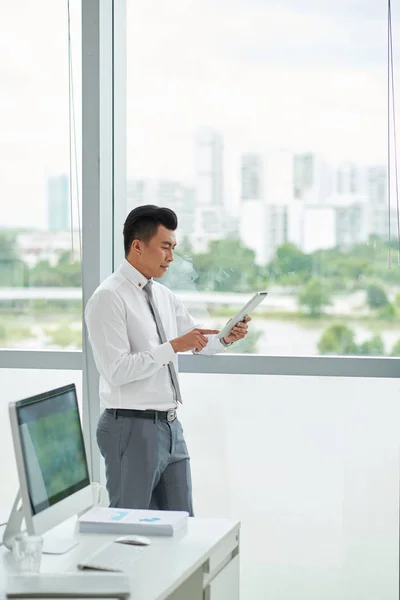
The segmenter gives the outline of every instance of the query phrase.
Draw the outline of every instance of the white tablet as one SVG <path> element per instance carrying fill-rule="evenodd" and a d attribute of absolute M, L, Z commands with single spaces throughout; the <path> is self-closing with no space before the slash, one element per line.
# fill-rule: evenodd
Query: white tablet
<path fill-rule="evenodd" d="M 230 333 L 232 328 L 239 322 L 243 320 L 245 316 L 249 315 L 265 298 L 268 292 L 262 291 L 254 294 L 254 295 L 239 311 L 234 317 L 227 322 L 227 323 L 217 335 L 218 338 L 222 338 L 228 336 Z"/>

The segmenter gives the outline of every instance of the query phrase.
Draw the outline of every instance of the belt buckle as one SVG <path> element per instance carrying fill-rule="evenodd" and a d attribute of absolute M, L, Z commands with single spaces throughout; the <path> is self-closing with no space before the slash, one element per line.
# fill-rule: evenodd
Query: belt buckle
<path fill-rule="evenodd" d="M 171 409 L 167 411 L 167 420 L 168 422 L 173 421 L 176 419 L 176 411 L 175 409 Z"/>

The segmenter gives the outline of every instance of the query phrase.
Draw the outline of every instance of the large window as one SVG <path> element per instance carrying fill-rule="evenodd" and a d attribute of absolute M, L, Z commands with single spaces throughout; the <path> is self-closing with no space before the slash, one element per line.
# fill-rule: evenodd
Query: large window
<path fill-rule="evenodd" d="M 0 82 L 0 152 L 1 174 L 0 257 L 0 347 L 24 349 L 54 348 L 75 349 L 81 347 L 81 245 L 79 204 L 80 199 L 81 129 L 81 27 L 80 2 L 70 1 L 70 14 L 68 19 L 67 2 L 44 0 L 25 2 L 18 0 L 1 8 L 0 29 L 2 64 Z M 70 44 L 67 25 L 70 19 Z"/>
<path fill-rule="evenodd" d="M 101 19 L 95 2 L 85 3 L 84 105 L 85 240 L 89 240 L 84 257 L 86 297 L 112 269 L 111 226 L 120 235 L 122 222 L 111 210 L 126 212 L 140 203 L 158 203 L 176 209 L 180 222 L 176 260 L 165 282 L 179 294 L 192 312 L 211 324 L 221 325 L 254 290 L 267 288 L 270 295 L 253 320 L 251 336 L 236 351 L 283 355 L 337 354 L 362 356 L 398 354 L 399 271 L 396 265 L 397 216 L 387 211 L 386 124 L 386 9 L 376 0 L 362 4 L 341 0 L 335 3 L 284 0 L 280 3 L 237 0 L 183 1 L 139 0 L 127 3 L 127 195 L 118 193 L 124 160 L 124 145 L 112 142 L 126 133 L 121 100 L 123 30 L 111 9 L 123 4 L 100 2 Z M 267 594 L 277 599 L 398 598 L 398 385 L 397 361 L 340 359 L 209 357 L 181 356 L 180 361 L 184 405 L 180 410 L 192 461 L 196 516 L 239 518 L 241 522 L 242 597 L 246 600 L 264 599 Z M 9 5 L 0 24 L 5 59 L 0 83 L 3 210 L 0 219 L 0 346 L 10 348 L 79 348 L 81 300 L 77 203 L 80 186 L 73 160 L 70 174 L 70 100 L 66 3 L 42 0 Z M 98 480 L 98 454 L 94 436 L 98 411 L 97 374 L 90 352 L 1 352 L 2 364 L 19 368 L 0 370 L 3 387 L 1 460 L 5 470 L 0 506 L 9 508 L 17 487 L 6 402 L 74 381 L 84 393 L 85 427 L 93 478 Z M 74 152 L 80 153 L 80 18 L 78 4 L 71 0 L 71 40 L 74 92 Z M 56 242 L 68 237 L 62 249 L 42 245 L 55 228 Z M 66 180 L 73 213 L 65 223 Z M 344 374 L 356 377 L 304 377 L 304 373 Z M 111 25 L 118 23 L 114 48 L 111 52 Z M 389 270 L 389 222 L 391 226 L 392 266 Z M 41 245 L 24 245 L 30 237 Z"/>
<path fill-rule="evenodd" d="M 268 289 L 270 295 L 256 313 L 249 338 L 233 351 L 281 355 L 400 355 L 400 281 L 397 263 L 397 214 L 394 200 L 389 214 L 387 203 L 387 15 L 384 3 L 324 2 L 275 2 L 208 0 L 201 2 L 142 0 L 127 3 L 127 101 L 127 211 L 144 202 L 175 208 L 180 220 L 179 241 L 175 263 L 165 280 L 197 314 L 219 327 L 254 290 Z M 391 252 L 392 268 L 387 268 Z"/>
<path fill-rule="evenodd" d="M 399 406 L 400 384 L 396 379 L 261 376 L 185 374 L 180 377 L 185 402 L 180 411 L 191 457 L 195 514 L 200 517 L 225 517 L 241 520 L 241 599 L 246 600 L 291 600 L 295 598 L 313 600 L 329 599 L 398 600 L 399 430 L 400 410 Z"/>

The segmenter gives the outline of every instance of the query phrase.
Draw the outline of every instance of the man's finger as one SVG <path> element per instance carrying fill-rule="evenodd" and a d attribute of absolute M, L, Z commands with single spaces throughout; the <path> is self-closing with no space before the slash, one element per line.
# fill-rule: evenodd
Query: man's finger
<path fill-rule="evenodd" d="M 219 333 L 219 330 L 209 329 L 197 329 L 200 333 L 204 335 L 217 334 Z"/>
<path fill-rule="evenodd" d="M 197 339 L 202 339 L 206 344 L 208 341 L 208 340 L 200 331 L 196 331 L 196 335 Z"/>

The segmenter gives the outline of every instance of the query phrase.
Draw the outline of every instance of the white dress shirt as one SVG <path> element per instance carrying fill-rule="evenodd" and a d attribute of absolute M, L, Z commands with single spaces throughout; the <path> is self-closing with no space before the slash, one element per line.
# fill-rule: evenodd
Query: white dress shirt
<path fill-rule="evenodd" d="M 96 365 L 100 375 L 99 391 L 102 409 L 109 408 L 169 410 L 175 406 L 173 389 L 167 365 L 171 360 L 178 371 L 177 356 L 169 342 L 161 343 L 153 316 L 143 289 L 148 280 L 125 259 L 121 266 L 98 287 L 86 305 L 85 318 Z M 153 296 L 164 327 L 167 339 L 171 340 L 183 335 L 197 326 L 194 320 L 180 300 L 166 286 L 154 281 L 153 288 Z M 222 343 L 215 335 L 209 335 L 207 345 L 200 354 L 213 354 L 224 351 Z"/>

